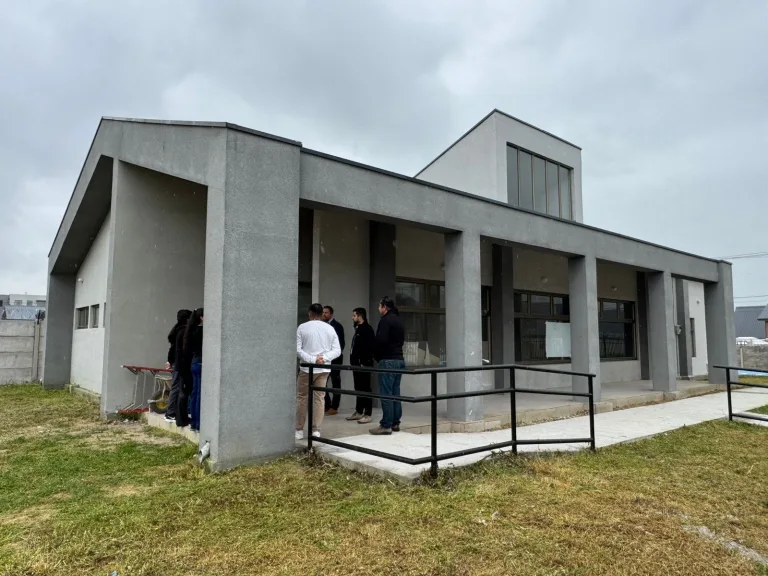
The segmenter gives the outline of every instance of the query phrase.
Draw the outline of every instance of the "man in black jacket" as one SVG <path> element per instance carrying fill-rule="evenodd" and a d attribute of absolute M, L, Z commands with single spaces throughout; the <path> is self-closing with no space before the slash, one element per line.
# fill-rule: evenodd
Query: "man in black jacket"
<path fill-rule="evenodd" d="M 350 365 L 355 366 L 373 367 L 374 362 L 374 355 L 376 343 L 375 334 L 367 319 L 367 311 L 363 308 L 355 308 L 352 318 L 355 329 L 350 350 Z M 373 399 L 368 397 L 357 397 L 355 413 L 345 419 L 352 421 L 357 421 L 361 424 L 365 424 L 371 421 Z M 353 372 L 354 390 L 371 393 L 371 372 Z"/>
<path fill-rule="evenodd" d="M 322 318 L 334 328 L 338 338 L 342 353 L 339 357 L 330 363 L 338 365 L 343 364 L 343 354 L 345 346 L 344 330 L 342 325 L 334 319 L 334 309 L 330 306 L 324 306 Z M 325 398 L 325 409 L 327 415 L 332 416 L 337 414 L 341 398 L 341 394 L 335 394 L 332 396 L 327 392 Z M 332 388 L 341 389 L 341 378 L 339 370 L 331 370 L 330 377 Z"/>
<path fill-rule="evenodd" d="M 379 368 L 401 370 L 405 368 L 403 353 L 404 335 L 404 327 L 394 302 L 391 298 L 385 297 L 380 300 L 378 309 L 381 317 L 377 327 L 375 357 L 379 364 Z M 383 414 L 379 427 L 370 429 L 370 433 L 374 435 L 388 435 L 394 432 L 399 432 L 402 414 L 402 402 L 382 399 L 381 401 Z M 400 388 L 402 373 L 384 373 L 379 376 L 379 385 L 380 393 L 384 395 L 400 396 Z"/>

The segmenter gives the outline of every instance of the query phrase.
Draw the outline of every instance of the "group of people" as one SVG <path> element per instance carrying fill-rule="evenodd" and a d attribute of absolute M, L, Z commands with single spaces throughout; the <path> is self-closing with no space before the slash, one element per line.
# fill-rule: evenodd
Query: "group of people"
<path fill-rule="evenodd" d="M 202 373 L 204 308 L 199 308 L 193 311 L 184 309 L 177 312 L 177 322 L 168 334 L 169 347 L 166 365 L 166 369 L 170 369 L 172 374 L 172 385 L 165 417 L 166 421 L 175 422 L 178 427 L 190 426 L 193 431 L 199 431 L 200 423 L 201 373 Z"/>
<path fill-rule="evenodd" d="M 369 322 L 365 308 L 354 308 L 352 315 L 354 330 L 350 352 L 350 366 L 373 367 L 375 360 L 382 369 L 403 369 L 405 365 L 403 354 L 404 328 L 394 301 L 387 296 L 379 300 L 378 311 L 380 318 L 375 332 Z M 301 362 L 329 366 L 329 368 L 313 367 L 313 386 L 325 387 L 330 374 L 332 390 L 341 388 L 340 372 L 331 368 L 334 364 L 342 364 L 345 343 L 343 326 L 334 318 L 333 308 L 316 303 L 310 306 L 308 312 L 309 320 L 297 328 L 297 355 Z M 325 415 L 337 415 L 341 395 L 329 392 L 315 391 L 313 398 L 313 420 L 310 431 L 313 436 L 320 436 L 320 429 Z M 302 367 L 297 377 L 297 400 L 295 434 L 297 440 L 303 439 L 309 398 L 309 368 Z M 381 398 L 382 416 L 379 425 L 369 430 L 372 435 L 389 435 L 400 430 L 402 411 L 401 402 Z M 400 396 L 401 373 L 380 373 L 378 378 L 381 395 Z M 346 419 L 364 424 L 371 422 L 373 398 L 357 396 L 355 412 Z M 354 390 L 371 394 L 371 371 L 353 371 Z"/>

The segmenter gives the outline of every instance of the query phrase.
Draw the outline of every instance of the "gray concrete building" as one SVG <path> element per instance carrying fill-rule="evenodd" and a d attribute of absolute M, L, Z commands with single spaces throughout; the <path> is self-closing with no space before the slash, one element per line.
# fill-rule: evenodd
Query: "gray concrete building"
<path fill-rule="evenodd" d="M 73 382 L 99 392 L 105 417 L 131 402 L 134 379 L 121 365 L 163 365 L 167 335 L 178 308 L 206 307 L 200 442 L 210 442 L 212 467 L 219 470 L 292 451 L 296 364 L 295 329 L 312 300 L 332 305 L 347 327 L 352 308 L 363 305 L 373 312 L 379 297 L 395 294 L 407 330 L 406 355 L 408 365 L 480 366 L 484 360 L 495 363 L 545 364 L 597 374 L 595 392 L 599 399 L 603 383 L 649 381 L 654 390 L 674 391 L 679 377 L 695 373 L 694 346 L 712 383 L 725 379 L 712 365 L 736 362 L 731 265 L 582 224 L 581 149 L 495 109 L 416 176 L 407 177 L 308 149 L 298 142 L 225 123 L 179 122 L 102 118 L 50 252 L 44 385 L 51 389 Z M 504 386 L 504 374 L 457 373 L 439 381 L 442 390 L 470 390 Z M 583 390 L 587 383 L 579 379 L 520 372 L 519 385 Z M 452 421 L 482 420 L 483 401 L 458 400 L 443 407 Z M 405 378 L 403 394 L 426 394 L 429 380 Z"/>

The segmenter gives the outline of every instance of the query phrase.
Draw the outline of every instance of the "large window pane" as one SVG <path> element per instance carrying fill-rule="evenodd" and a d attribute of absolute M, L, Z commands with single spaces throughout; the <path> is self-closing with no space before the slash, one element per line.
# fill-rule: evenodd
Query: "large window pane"
<path fill-rule="evenodd" d="M 554 296 L 553 299 L 553 312 L 554 316 L 563 316 L 568 317 L 570 312 L 569 311 L 569 296 Z"/>
<path fill-rule="evenodd" d="M 533 183 L 532 160 L 532 156 L 526 152 L 519 151 L 519 206 L 528 209 L 533 209 Z"/>
<path fill-rule="evenodd" d="M 416 307 L 421 308 L 426 307 L 426 294 L 425 285 L 421 283 L 401 282 L 396 282 L 396 305 L 399 307 Z"/>
<path fill-rule="evenodd" d="M 558 172 L 558 166 L 551 162 L 547 162 L 546 165 L 547 191 L 547 213 L 554 216 L 559 216 L 560 212 Z"/>
<path fill-rule="evenodd" d="M 615 320 L 619 319 L 619 303 L 613 302 L 604 301 L 602 304 L 602 311 L 601 318 L 607 320 Z"/>
<path fill-rule="evenodd" d="M 634 327 L 634 323 L 628 322 L 616 322 L 602 321 L 599 324 L 600 340 L 600 357 L 604 359 L 630 358 L 634 358 Z"/>
<path fill-rule="evenodd" d="M 514 310 L 516 314 L 529 314 L 528 299 L 528 293 L 514 293 Z"/>
<path fill-rule="evenodd" d="M 429 284 L 429 300 L 428 305 L 430 308 L 434 308 L 445 309 L 445 286 L 443 285 Z"/>
<path fill-rule="evenodd" d="M 515 356 L 518 361 L 527 362 L 536 362 L 558 360 L 567 361 L 569 358 L 565 356 L 553 357 L 547 355 L 547 322 L 560 325 L 560 323 L 544 320 L 546 319 L 524 318 L 517 318 L 515 321 Z"/>
<path fill-rule="evenodd" d="M 568 219 L 572 219 L 571 203 L 570 168 L 559 167 L 560 196 L 561 208 L 560 213 L 561 217 Z"/>
<path fill-rule="evenodd" d="M 508 200 L 509 204 L 516 206 L 519 204 L 518 189 L 519 191 L 518 170 L 518 153 L 517 149 L 507 145 L 507 174 Z"/>
<path fill-rule="evenodd" d="M 438 365 L 445 362 L 445 314 L 431 313 L 401 312 L 400 316 L 404 326 L 405 331 L 404 358 L 407 366 Z"/>
<path fill-rule="evenodd" d="M 550 302 L 551 302 L 550 296 L 534 294 L 530 296 L 530 314 L 538 316 L 550 316 L 551 314 Z"/>
<path fill-rule="evenodd" d="M 545 160 L 535 156 L 533 159 L 534 183 L 534 210 L 545 213 L 547 212 L 547 198 L 545 168 Z"/>

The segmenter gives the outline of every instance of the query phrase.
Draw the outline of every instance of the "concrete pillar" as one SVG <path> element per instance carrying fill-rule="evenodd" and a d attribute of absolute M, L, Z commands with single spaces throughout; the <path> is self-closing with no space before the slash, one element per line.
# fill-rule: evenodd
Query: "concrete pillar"
<path fill-rule="evenodd" d="M 648 305 L 647 282 L 647 275 L 643 272 L 637 272 L 637 314 L 638 336 L 638 349 L 642 380 L 651 380 L 650 365 L 650 356 L 648 338 Z"/>
<path fill-rule="evenodd" d="M 594 401 L 601 401 L 598 304 L 597 295 L 597 272 L 596 259 L 591 256 L 572 257 L 568 261 L 570 318 L 572 370 L 578 372 L 594 374 L 593 385 Z M 588 381 L 587 377 L 573 376 L 572 391 L 582 393 L 588 391 Z M 576 400 L 584 401 L 583 397 Z"/>
<path fill-rule="evenodd" d="M 491 330 L 492 356 L 491 360 L 493 364 L 510 364 L 515 362 L 514 303 L 513 273 L 514 269 L 514 248 L 493 244 L 492 252 L 493 283 L 491 293 Z M 496 388 L 504 388 L 509 386 L 509 371 L 496 371 L 494 378 Z"/>
<path fill-rule="evenodd" d="M 385 296 L 395 299 L 396 279 L 396 226 L 381 222 L 369 221 L 369 307 L 368 311 L 370 324 L 375 330 L 379 320 L 378 305 L 381 298 Z M 378 393 L 378 376 L 374 374 L 371 379 L 372 390 Z M 374 399 L 374 407 L 380 407 L 380 401 Z"/>
<path fill-rule="evenodd" d="M 677 336 L 677 350 L 679 369 L 679 376 L 685 379 L 689 379 L 693 377 L 691 333 L 690 326 L 690 314 L 688 293 L 689 289 L 688 281 L 678 278 L 674 280 L 675 284 L 676 322 L 680 328 L 680 332 Z"/>
<path fill-rule="evenodd" d="M 225 186 L 221 189 L 208 188 L 205 282 L 205 324 L 200 443 L 210 442 L 210 468 L 219 470 L 284 454 L 294 449 L 296 342 L 296 318 L 294 314 L 298 295 L 300 148 L 293 144 L 228 130 L 227 139 Z"/>
<path fill-rule="evenodd" d="M 447 365 L 451 367 L 482 366 L 482 326 L 480 237 L 476 234 L 466 232 L 445 235 L 445 253 Z M 448 400 L 448 415 L 451 420 L 458 421 L 482 420 L 483 416 L 483 401 L 481 397 Z M 448 373 L 447 388 L 449 393 L 479 390 L 483 388 L 483 376 L 481 372 Z"/>
<path fill-rule="evenodd" d="M 46 343 L 44 359 L 43 384 L 43 389 L 61 389 L 69 382 L 70 378 L 72 345 L 74 325 L 74 310 L 76 279 L 76 275 L 66 275 L 50 274 L 48 281 L 46 320 L 47 324 L 46 333 Z"/>
<path fill-rule="evenodd" d="M 203 186 L 115 159 L 112 174 L 112 201 L 110 213 L 105 320 L 101 399 L 102 414 L 107 416 L 134 403 L 146 403 L 153 389 L 152 376 L 138 379 L 121 366 L 132 365 L 151 367 L 164 367 L 167 354 L 167 334 L 176 321 L 177 310 L 183 308 L 192 309 L 202 307 L 205 270 L 206 190 Z"/>
<path fill-rule="evenodd" d="M 675 328 L 675 322 L 673 310 L 674 304 L 674 293 L 673 278 L 669 272 L 650 272 L 648 276 L 648 299 L 649 339 L 652 387 L 655 391 L 672 392 L 677 389 L 677 380 Z"/>
<path fill-rule="evenodd" d="M 369 278 L 369 288 L 370 292 L 369 305 L 369 315 L 371 323 L 374 327 L 378 321 L 378 314 L 377 310 L 380 299 L 385 296 L 395 299 L 396 277 L 396 226 L 382 222 L 370 221 L 369 226 L 370 251 Z"/>
<path fill-rule="evenodd" d="M 714 365 L 729 366 L 738 366 L 737 352 L 733 319 L 733 289 L 731 264 L 727 262 L 718 262 L 719 281 L 715 283 L 708 283 L 704 285 L 705 297 L 705 313 L 707 342 L 708 376 L 711 383 L 721 384 L 725 383 L 725 371 L 721 369 L 715 369 Z M 732 371 L 731 380 L 738 380 L 738 374 Z"/>

